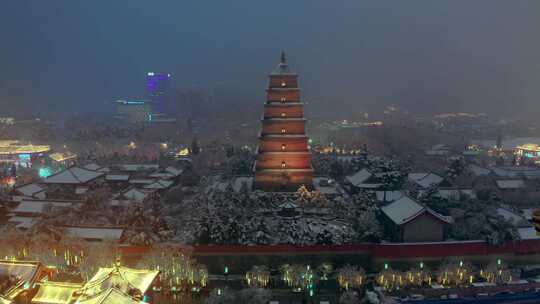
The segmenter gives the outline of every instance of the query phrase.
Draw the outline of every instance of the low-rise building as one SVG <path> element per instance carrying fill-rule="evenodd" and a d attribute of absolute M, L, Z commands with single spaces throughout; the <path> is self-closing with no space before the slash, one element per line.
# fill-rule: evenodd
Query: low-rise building
<path fill-rule="evenodd" d="M 444 227 L 452 223 L 452 218 L 448 216 L 444 216 L 436 212 L 407 196 L 402 196 L 401 198 L 385 206 L 381 207 L 382 212 L 390 222 L 390 229 L 396 232 L 398 241 L 409 242 L 432 242 L 444 240 Z"/>

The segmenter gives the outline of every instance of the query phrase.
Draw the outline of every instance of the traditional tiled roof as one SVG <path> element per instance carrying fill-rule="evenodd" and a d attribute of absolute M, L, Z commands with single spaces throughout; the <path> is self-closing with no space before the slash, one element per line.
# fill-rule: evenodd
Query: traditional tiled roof
<path fill-rule="evenodd" d="M 131 297 L 125 293 L 121 291 L 116 288 L 109 288 L 109 289 L 99 294 L 92 297 L 88 297 L 78 301 L 75 303 L 82 304 L 137 304 L 141 303 L 141 302 Z"/>
<path fill-rule="evenodd" d="M 433 185 L 438 185 L 443 182 L 444 178 L 436 174 L 432 173 L 411 173 L 408 175 L 408 179 L 412 181 L 418 185 L 423 188 L 427 188 Z"/>
<path fill-rule="evenodd" d="M 82 284 L 59 282 L 50 282 L 46 282 L 38 283 L 38 290 L 36 294 L 32 299 L 31 303 L 38 304 L 70 304 L 74 302 L 77 297 L 74 293 L 79 290 L 82 286 Z"/>
<path fill-rule="evenodd" d="M 159 169 L 159 168 L 158 164 L 123 164 L 118 166 L 121 171 L 133 172 L 143 170 L 155 170 Z"/>
<path fill-rule="evenodd" d="M 23 199 L 19 204 L 12 212 L 17 214 L 18 213 L 32 213 L 39 214 L 44 213 L 47 206 L 51 206 L 55 208 L 69 208 L 80 202 L 80 201 L 53 200 L 24 199 Z"/>
<path fill-rule="evenodd" d="M 348 182 L 354 186 L 358 186 L 368 180 L 372 175 L 373 174 L 366 169 L 363 169 L 350 176 L 347 176 L 346 179 Z"/>
<path fill-rule="evenodd" d="M 101 166 L 95 163 L 91 163 L 84 166 L 84 168 L 88 170 L 97 171 L 102 168 Z"/>
<path fill-rule="evenodd" d="M 130 177 L 130 175 L 128 174 L 107 174 L 105 177 L 106 180 L 109 181 L 128 181 Z"/>
<path fill-rule="evenodd" d="M 153 183 L 143 186 L 144 189 L 149 189 L 160 190 L 167 189 L 172 186 L 174 182 L 173 181 L 161 179 Z"/>
<path fill-rule="evenodd" d="M 36 183 L 32 183 L 23 185 L 20 186 L 15 188 L 14 190 L 26 196 L 31 196 L 35 195 L 35 194 L 45 190 L 47 188 L 45 188 L 41 186 Z"/>
<path fill-rule="evenodd" d="M 48 184 L 83 184 L 91 181 L 104 175 L 102 173 L 77 167 L 72 167 L 65 170 L 50 176 L 42 181 L 43 183 Z"/>
<path fill-rule="evenodd" d="M 401 198 L 381 208 L 381 211 L 397 225 L 402 225 L 407 223 L 413 220 L 424 213 L 428 213 L 443 222 L 447 223 L 451 223 L 452 221 L 451 217 L 442 216 L 429 208 L 424 206 L 417 202 L 413 199 L 407 196 L 402 196 Z"/>
<path fill-rule="evenodd" d="M 160 271 L 134 269 L 122 266 L 115 266 L 110 268 L 100 268 L 96 274 L 85 284 L 81 291 L 82 295 L 80 301 L 94 297 L 114 287 L 120 289 L 118 290 L 124 293 L 128 293 L 132 289 L 138 290 L 141 294 L 145 294 L 152 284 L 158 275 Z M 91 303 L 110 303 L 108 302 L 88 302 Z"/>
<path fill-rule="evenodd" d="M 36 282 L 39 278 L 40 272 L 42 267 L 42 263 L 28 261 L 28 262 L 5 260 L 0 260 L 0 274 L 5 275 L 17 277 L 19 280 L 15 286 L 11 286 L 8 290 L 4 291 L 3 296 L 9 300 L 13 300 L 18 294 L 24 290 L 25 286 L 30 286 Z"/>
<path fill-rule="evenodd" d="M 1 296 L 0 297 L 0 304 L 12 304 L 13 302 Z"/>

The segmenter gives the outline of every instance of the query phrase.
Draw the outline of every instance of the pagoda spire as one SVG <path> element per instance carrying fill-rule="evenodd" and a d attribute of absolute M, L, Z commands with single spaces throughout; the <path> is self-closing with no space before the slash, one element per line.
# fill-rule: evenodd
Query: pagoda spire
<path fill-rule="evenodd" d="M 280 62 L 281 64 L 285 64 L 287 63 L 286 60 L 286 55 L 284 51 L 282 51 L 281 54 L 281 58 Z"/>

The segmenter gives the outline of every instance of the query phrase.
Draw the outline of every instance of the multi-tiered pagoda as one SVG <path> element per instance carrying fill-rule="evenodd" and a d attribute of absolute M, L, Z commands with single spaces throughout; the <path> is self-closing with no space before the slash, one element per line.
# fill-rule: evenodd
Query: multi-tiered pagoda
<path fill-rule="evenodd" d="M 267 90 L 267 100 L 264 107 L 264 116 L 262 120 L 262 127 L 255 168 L 255 188 L 270 191 L 296 191 L 302 184 L 311 189 L 313 180 L 313 170 L 311 166 L 311 156 L 308 146 L 308 138 L 305 132 L 305 122 L 303 104 L 300 100 L 300 91 L 298 87 L 298 75 L 290 71 L 284 52 L 282 54 L 280 63 L 270 75 L 269 86 Z"/>

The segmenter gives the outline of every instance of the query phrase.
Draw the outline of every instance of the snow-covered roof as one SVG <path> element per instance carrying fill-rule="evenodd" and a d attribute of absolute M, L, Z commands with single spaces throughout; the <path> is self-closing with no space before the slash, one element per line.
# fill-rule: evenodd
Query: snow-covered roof
<path fill-rule="evenodd" d="M 77 304 L 105 304 L 110 303 L 115 304 L 119 303 L 128 304 L 134 304 L 145 303 L 134 299 L 127 294 L 121 291 L 116 288 L 109 288 L 109 289 L 91 297 L 89 297 L 77 300 Z"/>
<path fill-rule="evenodd" d="M 50 200 L 22 200 L 16 208 L 11 212 L 16 213 L 32 213 L 39 214 L 44 213 L 46 207 L 51 206 L 57 208 L 68 208 L 72 206 L 79 201 L 72 201 Z"/>
<path fill-rule="evenodd" d="M 289 200 L 283 203 L 278 206 L 281 209 L 295 209 L 299 207 L 293 202 Z"/>
<path fill-rule="evenodd" d="M 174 175 L 175 176 L 180 176 L 178 175 L 182 174 L 183 170 L 182 169 L 178 169 L 174 167 L 170 166 L 168 167 L 166 167 L 165 170 L 166 171 L 169 173 Z"/>
<path fill-rule="evenodd" d="M 159 271 L 134 269 L 122 266 L 117 266 L 110 268 L 100 268 L 97 272 L 84 286 L 82 290 L 83 297 L 86 297 L 100 293 L 103 291 L 113 287 L 120 288 L 122 292 L 127 292 L 133 288 L 139 290 L 141 294 L 145 294 L 155 280 L 159 273 Z"/>
<path fill-rule="evenodd" d="M 501 216 L 506 220 L 510 222 L 519 227 L 525 227 L 530 226 L 529 222 L 521 215 L 515 213 L 505 208 L 498 208 L 497 210 L 497 214 Z"/>
<path fill-rule="evenodd" d="M 346 180 L 351 184 L 354 186 L 357 186 L 363 183 L 369 179 L 372 175 L 373 174 L 366 169 L 362 169 L 354 174 L 346 177 Z"/>
<path fill-rule="evenodd" d="M 123 165 L 119 165 L 120 170 L 124 171 L 133 172 L 143 170 L 158 170 L 159 168 L 158 164 L 121 164 Z"/>
<path fill-rule="evenodd" d="M 488 175 L 491 173 L 491 170 L 479 166 L 474 164 L 471 164 L 469 167 L 469 169 L 473 174 L 477 176 Z"/>
<path fill-rule="evenodd" d="M 536 179 L 540 178 L 540 169 L 533 167 L 516 166 L 512 167 L 497 167 L 493 168 L 494 173 L 499 177 L 514 178 L 519 178 L 521 175 L 529 179 Z"/>
<path fill-rule="evenodd" d="M 106 167 L 104 167 L 97 170 L 99 172 L 109 172 L 111 171 L 110 168 Z"/>
<path fill-rule="evenodd" d="M 19 283 L 15 284 L 14 289 L 7 289 L 7 294 L 2 294 L 8 298 L 13 298 L 23 290 L 25 284 L 32 286 L 39 278 L 40 270 L 43 265 L 39 262 L 21 261 L 7 260 L 0 260 L 0 273 L 3 274 L 12 275 L 19 278 Z"/>
<path fill-rule="evenodd" d="M 151 184 L 155 182 L 155 179 L 146 179 L 143 178 L 139 179 L 130 179 L 129 182 L 131 184 Z"/>
<path fill-rule="evenodd" d="M 14 223 L 16 228 L 26 229 L 30 229 L 35 223 L 36 218 L 34 217 L 26 217 L 14 216 L 10 218 L 9 217 L 8 223 Z"/>
<path fill-rule="evenodd" d="M 443 216 L 428 208 L 423 206 L 411 198 L 407 196 L 403 196 L 397 200 L 392 203 L 381 208 L 381 211 L 389 217 L 392 221 L 398 225 L 402 225 L 407 223 L 411 221 L 423 213 L 427 212 L 435 217 L 440 220 L 446 223 L 451 223 L 452 219 L 449 217 Z"/>
<path fill-rule="evenodd" d="M 174 182 L 175 181 L 166 180 L 162 179 L 153 183 L 143 186 L 144 189 L 152 189 L 161 190 L 166 189 L 172 186 Z"/>
<path fill-rule="evenodd" d="M 23 195 L 28 196 L 33 196 L 33 195 L 47 189 L 41 186 L 36 183 L 31 183 L 29 184 L 23 185 L 15 188 L 14 190 L 15 190 Z"/>
<path fill-rule="evenodd" d="M 441 183 L 444 179 L 444 178 L 436 174 L 432 173 L 410 173 L 407 178 L 421 187 L 423 188 L 427 188 L 431 186 L 432 185 L 437 185 Z"/>
<path fill-rule="evenodd" d="M 116 227 L 65 227 L 65 232 L 70 236 L 76 238 L 88 239 L 97 240 L 109 240 L 118 241 L 122 236 L 124 229 Z"/>
<path fill-rule="evenodd" d="M 400 190 L 396 190 L 398 191 L 375 191 L 375 193 L 377 201 L 384 202 L 392 202 L 397 200 L 404 196 L 404 193 Z"/>
<path fill-rule="evenodd" d="M 520 237 L 520 239 L 525 240 L 536 239 L 540 239 L 540 237 L 537 233 L 534 227 L 524 227 L 522 228 L 518 228 L 517 231 Z"/>
<path fill-rule="evenodd" d="M 49 282 L 44 282 L 38 283 L 39 288 L 36 294 L 32 299 L 31 303 L 36 304 L 67 304 L 74 303 L 77 297 L 74 293 L 82 287 L 82 284 L 73 283 L 59 282 L 47 281 Z"/>
<path fill-rule="evenodd" d="M 517 189 L 524 188 L 525 186 L 525 184 L 523 180 L 515 179 L 511 180 L 496 180 L 497 187 L 501 189 Z"/>
<path fill-rule="evenodd" d="M 50 176 L 43 180 L 42 182 L 48 184 L 83 184 L 91 181 L 103 176 L 103 173 L 85 169 L 78 167 L 72 167 L 65 170 Z"/>
<path fill-rule="evenodd" d="M 464 189 L 458 188 L 440 188 L 437 193 L 441 198 L 450 199 L 458 199 L 462 196 L 467 196 L 470 198 L 476 198 L 476 194 L 475 193 L 472 189 L 468 188 Z M 425 190 L 420 190 L 418 195 L 423 195 L 424 191 Z"/>
<path fill-rule="evenodd" d="M 101 166 L 95 163 L 91 163 L 84 166 L 84 168 L 88 170 L 97 171 L 102 168 Z"/>
<path fill-rule="evenodd" d="M 121 193 L 114 198 L 117 199 L 122 199 L 122 198 L 126 200 L 138 202 L 142 202 L 147 198 L 150 193 L 150 192 L 135 188 L 131 188 Z"/>
<path fill-rule="evenodd" d="M 109 181 L 128 181 L 130 177 L 130 175 L 128 174 L 107 174 L 105 177 L 106 180 Z"/>

